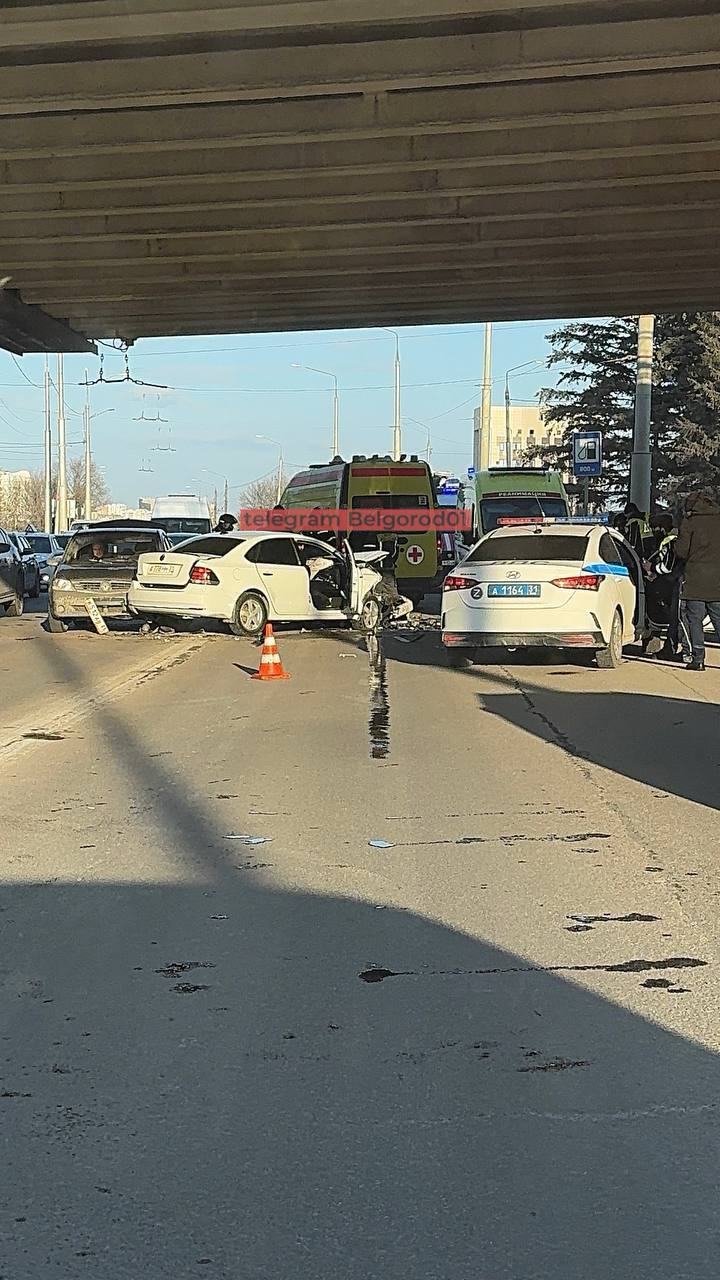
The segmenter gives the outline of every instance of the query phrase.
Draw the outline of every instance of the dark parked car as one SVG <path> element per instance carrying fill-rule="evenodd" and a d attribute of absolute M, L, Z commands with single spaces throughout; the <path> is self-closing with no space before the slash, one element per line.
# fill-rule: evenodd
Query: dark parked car
<path fill-rule="evenodd" d="M 127 607 L 127 592 L 136 573 L 139 555 L 143 553 L 170 550 L 170 544 L 164 530 L 126 521 L 97 523 L 85 530 L 78 531 L 71 536 L 50 583 L 48 599 L 48 625 L 52 632 L 64 632 L 70 623 L 88 626 L 89 618 L 86 605 L 91 598 L 105 618 L 123 619 L 131 617 Z"/>
<path fill-rule="evenodd" d="M 37 558 L 29 542 L 27 535 L 18 531 L 10 531 L 9 537 L 21 557 L 24 575 L 24 595 L 33 598 L 38 598 L 40 591 L 40 570 Z"/>
<path fill-rule="evenodd" d="M 60 542 L 57 536 L 52 533 L 34 532 L 23 535 L 29 544 L 38 563 L 40 572 L 40 590 L 44 591 L 48 589 L 54 570 L 53 557 L 58 564 L 62 556 L 65 544 Z"/>
<path fill-rule="evenodd" d="M 0 527 L 0 606 L 4 606 L 5 611 L 8 615 L 17 617 L 23 613 L 25 579 L 22 560 L 8 533 Z"/>

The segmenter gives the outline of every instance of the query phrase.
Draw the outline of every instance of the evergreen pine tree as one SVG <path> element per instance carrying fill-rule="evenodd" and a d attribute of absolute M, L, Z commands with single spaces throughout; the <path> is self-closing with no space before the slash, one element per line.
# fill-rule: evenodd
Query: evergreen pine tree
<path fill-rule="evenodd" d="M 653 489 L 656 501 L 665 502 L 682 496 L 700 483 L 720 491 L 720 312 L 663 315 L 656 317 L 652 407 Z M 598 430 L 603 433 L 605 464 L 603 486 L 606 496 L 625 497 L 628 490 L 634 414 L 637 320 L 625 317 L 603 322 L 573 322 L 548 335 L 552 350 L 549 364 L 563 366 L 557 385 L 540 393 L 546 420 L 565 426 L 563 447 L 543 451 L 550 464 L 566 468 L 574 431 Z"/>

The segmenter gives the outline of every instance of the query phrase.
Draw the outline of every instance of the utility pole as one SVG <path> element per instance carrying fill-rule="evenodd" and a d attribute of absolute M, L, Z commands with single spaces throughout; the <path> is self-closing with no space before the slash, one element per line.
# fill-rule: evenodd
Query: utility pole
<path fill-rule="evenodd" d="M 224 501 L 223 510 L 226 514 L 228 511 L 228 504 L 229 500 L 228 489 L 228 482 L 227 477 L 224 482 Z"/>
<path fill-rule="evenodd" d="M 213 524 L 217 523 L 218 515 L 218 489 L 215 485 L 213 494 L 212 515 Z"/>
<path fill-rule="evenodd" d="M 484 361 L 480 423 L 480 431 L 475 433 L 473 462 L 476 471 L 487 470 L 490 464 L 491 403 L 492 395 L 492 322 L 486 322 L 484 333 Z"/>
<path fill-rule="evenodd" d="M 630 474 L 630 500 L 635 503 L 641 512 L 649 515 L 651 503 L 651 484 L 652 458 L 650 438 L 654 333 L 654 315 L 640 315 L 638 321 L 638 339 L 636 389 L 633 446 Z"/>
<path fill-rule="evenodd" d="M 393 441 L 393 457 L 396 462 L 400 460 L 402 447 L 401 440 L 401 370 L 399 346 L 399 335 L 395 333 L 394 391 L 394 418 Z"/>
<path fill-rule="evenodd" d="M 283 454 L 281 449 L 278 460 L 278 467 L 276 493 L 276 505 L 279 505 L 283 489 Z"/>
<path fill-rule="evenodd" d="M 338 382 L 337 377 L 333 374 L 334 382 L 333 405 L 333 423 L 332 446 L 332 457 L 339 457 L 339 399 Z"/>
<path fill-rule="evenodd" d="M 58 467 L 56 513 L 56 532 L 66 532 L 68 523 L 67 492 L 66 448 L 66 438 L 64 394 L 64 361 L 63 354 L 58 354 L 57 361 L 58 426 Z"/>
<path fill-rule="evenodd" d="M 90 520 L 92 516 L 91 487 L 91 470 L 92 466 L 91 455 L 91 418 L 89 392 L 89 376 L 87 368 L 85 372 L 86 398 L 84 409 L 84 420 L 85 430 L 84 441 L 85 445 L 84 506 L 84 520 Z"/>
<path fill-rule="evenodd" d="M 509 383 L 509 372 L 506 372 L 505 379 L 505 442 L 506 466 L 509 467 L 513 466 L 511 440 L 511 401 Z"/>
<path fill-rule="evenodd" d="M 52 532 L 52 462 L 51 439 L 51 403 L 49 361 L 46 355 L 44 373 L 44 521 L 43 528 L 48 532 Z"/>

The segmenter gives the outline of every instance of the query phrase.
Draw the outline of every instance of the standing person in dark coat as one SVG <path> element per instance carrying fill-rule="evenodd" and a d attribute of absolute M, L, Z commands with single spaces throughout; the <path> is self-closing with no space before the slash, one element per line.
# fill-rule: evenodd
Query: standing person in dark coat
<path fill-rule="evenodd" d="M 705 645 L 703 625 L 706 614 L 710 616 L 717 636 L 720 642 L 720 506 L 712 493 L 702 491 L 690 496 L 686 502 L 685 513 L 675 548 L 678 559 L 684 562 L 685 570 L 682 603 L 682 611 L 690 636 L 692 647 L 692 658 L 687 670 L 705 670 Z"/>

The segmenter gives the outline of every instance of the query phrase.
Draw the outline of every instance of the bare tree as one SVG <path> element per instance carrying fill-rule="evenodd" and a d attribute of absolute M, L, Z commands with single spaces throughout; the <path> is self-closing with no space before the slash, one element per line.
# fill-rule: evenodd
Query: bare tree
<path fill-rule="evenodd" d="M 240 506 L 244 508 L 257 509 L 267 509 L 275 506 L 277 498 L 277 475 L 272 475 L 252 482 L 240 495 Z"/>
<path fill-rule="evenodd" d="M 85 465 L 84 458 L 68 458 L 67 469 L 67 483 L 68 497 L 74 501 L 76 512 L 84 512 L 85 490 Z M 93 462 L 91 466 L 91 501 L 93 509 L 103 505 L 108 501 L 109 495 L 108 486 L 102 473 Z"/>
<path fill-rule="evenodd" d="M 6 474 L 0 478 L 0 521 L 4 527 L 23 529 L 28 523 L 32 523 L 41 529 L 44 516 L 44 484 L 42 472 L 33 472 L 26 475 L 18 475 Z"/>

